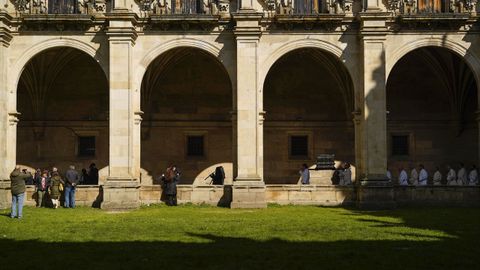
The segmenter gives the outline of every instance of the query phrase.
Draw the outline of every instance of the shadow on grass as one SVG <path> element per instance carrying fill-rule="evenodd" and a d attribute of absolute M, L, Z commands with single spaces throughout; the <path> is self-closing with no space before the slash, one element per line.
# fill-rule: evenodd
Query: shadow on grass
<path fill-rule="evenodd" d="M 5 239 L 0 240 L 0 264 L 2 269 L 169 269 L 338 269 L 474 269 L 480 262 L 477 255 L 478 251 L 468 250 L 476 245 L 463 239 L 439 239 L 432 241 L 385 241 L 379 240 L 322 242 L 312 241 L 293 242 L 276 239 L 261 241 L 246 238 L 222 237 L 209 234 L 188 234 L 199 242 L 193 243 L 155 241 L 109 242 L 42 242 L 34 240 L 20 241 Z"/>

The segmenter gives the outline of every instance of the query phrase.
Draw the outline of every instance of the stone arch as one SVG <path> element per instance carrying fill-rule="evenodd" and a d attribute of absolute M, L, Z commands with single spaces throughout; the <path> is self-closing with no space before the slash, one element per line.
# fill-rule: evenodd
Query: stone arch
<path fill-rule="evenodd" d="M 12 87 L 12 91 L 16 91 L 20 77 L 27 63 L 33 58 L 37 55 L 46 50 L 57 47 L 68 47 L 76 49 L 81 51 L 85 53 L 90 56 L 97 61 L 108 79 L 108 70 L 106 66 L 102 64 L 105 60 L 102 54 L 98 50 L 98 49 L 85 42 L 70 38 L 59 37 L 47 40 L 41 42 L 33 45 L 22 54 L 16 62 L 11 72 L 13 76 L 9 76 L 13 81 L 11 85 Z"/>
<path fill-rule="evenodd" d="M 399 47 L 398 49 L 394 50 L 390 57 L 387 57 L 386 70 L 386 78 L 387 80 L 393 68 L 398 62 L 402 58 L 409 53 L 417 49 L 427 47 L 439 47 L 447 49 L 451 51 L 463 59 L 471 69 L 478 84 L 480 83 L 480 61 L 478 57 L 471 52 L 466 47 L 459 43 L 442 38 L 425 38 L 407 44 Z"/>
<path fill-rule="evenodd" d="M 269 56 L 263 63 L 261 70 L 261 74 L 259 82 L 259 89 L 262 89 L 266 78 L 271 68 L 280 58 L 288 53 L 297 49 L 304 48 L 316 48 L 331 54 L 338 58 L 342 62 L 341 60 L 343 52 L 343 49 L 329 42 L 321 40 L 315 39 L 302 39 L 287 43 L 274 51 Z M 344 65 L 348 72 L 351 77 L 351 73 L 352 74 L 346 65 Z"/>
<path fill-rule="evenodd" d="M 208 53 L 217 59 L 222 65 L 226 71 L 232 84 L 233 84 L 232 78 L 235 78 L 233 71 L 226 66 L 220 58 L 221 56 L 221 48 L 209 42 L 197 39 L 189 38 L 182 38 L 180 39 L 175 39 L 162 44 L 149 51 L 142 59 L 139 64 L 137 69 L 136 78 L 136 83 L 139 89 L 141 85 L 145 73 L 152 62 L 160 56 L 169 51 L 176 48 L 186 47 L 191 48 L 199 49 Z"/>

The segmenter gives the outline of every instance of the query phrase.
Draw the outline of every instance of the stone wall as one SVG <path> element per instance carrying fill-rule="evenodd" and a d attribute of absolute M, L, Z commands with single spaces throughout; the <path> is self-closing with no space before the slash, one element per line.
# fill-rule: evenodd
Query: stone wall
<path fill-rule="evenodd" d="M 357 189 L 352 186 L 347 187 L 318 185 L 267 185 L 265 195 L 267 203 L 286 205 L 290 204 L 299 205 L 342 206 L 355 206 L 357 202 Z M 462 187 L 440 186 L 414 187 L 403 187 L 397 186 L 393 188 L 395 202 L 397 206 L 480 206 L 480 187 L 474 187 L 468 186 Z M 178 185 L 178 203 L 208 204 L 214 206 L 228 207 L 231 201 L 231 186 L 204 186 Z M 98 186 L 80 186 L 76 192 L 76 205 L 81 206 L 89 206 L 98 207 L 103 198 L 102 188 Z M 164 199 L 160 185 L 153 185 L 140 187 L 140 202 L 145 205 L 162 203 Z M 34 186 L 28 186 L 25 205 L 35 206 Z"/>

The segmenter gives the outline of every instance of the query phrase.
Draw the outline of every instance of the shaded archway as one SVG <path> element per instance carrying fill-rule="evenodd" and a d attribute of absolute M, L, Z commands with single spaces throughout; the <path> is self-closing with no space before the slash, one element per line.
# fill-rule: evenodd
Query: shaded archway
<path fill-rule="evenodd" d="M 290 51 L 276 61 L 268 72 L 264 85 L 264 108 L 266 112 L 264 128 L 264 177 L 267 184 L 295 184 L 298 180 L 298 169 L 303 162 L 313 166 L 318 154 L 335 154 L 337 160 L 347 161 L 354 163 L 355 155 L 354 128 L 351 113 L 354 107 L 353 88 L 352 82 L 347 70 L 337 57 L 332 54 L 316 48 L 303 48 Z"/>
<path fill-rule="evenodd" d="M 200 183 L 210 183 L 202 180 L 206 177 L 203 172 L 212 166 L 229 164 L 226 168 L 226 181 L 232 182 L 232 130 L 231 115 L 233 98 L 231 81 L 224 67 L 216 57 L 204 50 L 191 47 L 178 47 L 169 50 L 159 56 L 149 65 L 142 80 L 141 93 L 141 107 L 144 114 L 142 126 L 141 167 L 149 172 L 148 176 L 142 175 L 142 185 L 157 184 L 159 177 L 169 165 L 176 164 L 182 172 L 182 184 Z"/>
<path fill-rule="evenodd" d="M 427 170 L 433 173 L 435 167 L 440 166 L 443 173 L 448 163 L 458 168 L 458 163 L 477 164 L 478 160 L 478 126 L 476 118 L 476 113 L 478 105 L 477 86 L 473 72 L 465 60 L 451 50 L 439 47 L 423 47 L 412 51 L 405 55 L 394 65 L 387 81 L 388 139 L 389 166 L 395 176 L 399 167 L 409 168 L 420 163 L 425 164 Z"/>
<path fill-rule="evenodd" d="M 25 66 L 19 80 L 17 92 L 17 110 L 21 113 L 17 136 L 17 163 L 36 168 L 46 168 L 57 167 L 64 172 L 70 164 L 74 164 L 79 169 L 88 168 L 91 163 L 96 163 L 99 169 L 108 165 L 108 142 L 109 138 L 108 117 L 109 105 L 108 82 L 104 72 L 98 63 L 89 55 L 77 49 L 66 47 L 55 47 L 36 54 Z"/>

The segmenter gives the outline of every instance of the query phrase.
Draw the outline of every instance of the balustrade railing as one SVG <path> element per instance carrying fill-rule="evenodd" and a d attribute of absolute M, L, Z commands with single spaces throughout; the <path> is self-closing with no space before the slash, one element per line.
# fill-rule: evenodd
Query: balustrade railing
<path fill-rule="evenodd" d="M 106 5 L 105 0 L 16 0 L 15 3 L 16 8 L 20 13 L 25 14 L 90 14 L 102 12 L 106 12 Z"/>
<path fill-rule="evenodd" d="M 464 13 L 476 13 L 477 0 L 395 0 L 391 2 L 391 9 L 399 12 L 404 15 L 423 15 L 446 14 L 450 14 L 455 13 L 459 14 Z"/>
<path fill-rule="evenodd" d="M 268 0 L 268 5 L 271 10 L 275 10 L 277 14 L 284 15 L 305 15 L 328 14 L 343 14 L 352 11 L 353 0 Z"/>
<path fill-rule="evenodd" d="M 170 14 L 181 15 L 194 15 L 205 14 L 214 15 L 218 14 L 219 10 L 219 3 L 214 0 L 143 0 L 141 3 L 141 10 L 144 12 L 162 15 Z"/>

